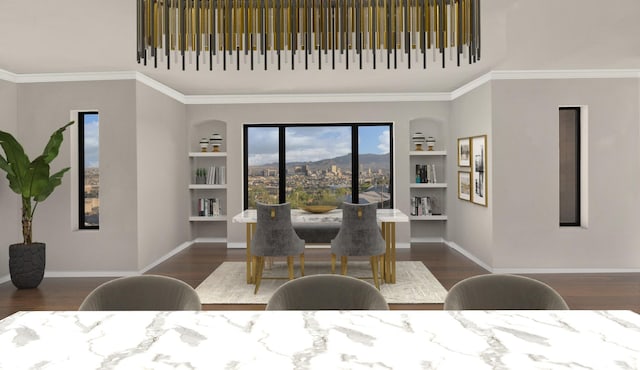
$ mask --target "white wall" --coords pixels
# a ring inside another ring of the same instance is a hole
[[[461,247],[473,256],[490,266],[493,261],[494,191],[495,173],[493,166],[494,154],[492,149],[494,140],[492,122],[492,82],[489,82],[453,101],[450,106],[451,112],[451,120],[448,147],[450,154],[447,161],[448,187],[448,205],[447,240]],[[488,203],[487,207],[458,199],[457,189],[458,183],[458,171],[470,171],[471,167],[457,167],[457,139],[487,134],[487,197]]]
[[[640,267],[640,234],[638,226],[640,222],[640,192],[638,186],[640,178],[640,121],[638,79],[575,79],[571,80],[540,80],[494,81],[492,85],[493,129],[493,154],[490,158],[494,196],[489,199],[493,211],[494,238],[493,267],[497,269],[581,269],[620,269]],[[588,228],[559,228],[558,223],[558,107],[564,105],[586,105],[588,109],[588,189],[588,203],[589,213]]]
[[[100,230],[73,230],[72,218],[77,216],[77,211],[71,208],[71,197],[77,196],[71,192],[71,177],[67,172],[62,183],[46,201],[39,205],[34,218],[34,240],[47,242],[47,274],[70,271],[128,271],[137,270],[137,212],[136,105],[135,81],[107,81],[103,82],[80,82],[19,84],[18,89],[19,138],[25,143],[25,150],[32,156],[41,153],[51,133],[68,121],[72,110],[97,110],[100,114],[100,219],[101,223]],[[69,162],[73,145],[68,129],[58,157],[52,164],[52,170],[75,165]]]
[[[9,274],[8,259],[8,245],[22,242],[22,237],[20,223],[20,197],[10,189],[8,180],[4,171],[0,171],[0,221],[0,253],[0,281]],[[0,80],[0,130],[8,132],[15,136],[17,135],[18,127],[17,100],[17,86],[13,83]]]
[[[186,155],[188,151],[186,136],[186,110],[185,105],[140,83],[136,83],[136,121],[135,130],[137,161],[137,189],[138,261],[137,268],[142,269],[189,239],[188,217],[190,200],[187,188],[189,173]]]
[[[394,130],[395,138],[395,196],[396,206],[405,212],[409,213],[409,174],[408,155],[410,139],[409,122],[417,118],[448,122],[449,102],[406,102],[404,103],[328,103],[306,104],[247,104],[225,105],[191,105],[187,106],[190,131],[195,131],[194,126],[210,120],[218,120],[227,123],[225,142],[235,144],[227,146],[227,166],[228,170],[227,211],[230,217],[242,211],[243,187],[242,169],[243,163],[242,154],[242,123],[292,122],[365,122],[369,121],[382,122],[395,122]],[[227,238],[230,243],[245,243],[245,225],[232,223],[229,218]],[[398,243],[409,243],[409,224],[397,224]],[[198,139],[191,137],[192,142]]]

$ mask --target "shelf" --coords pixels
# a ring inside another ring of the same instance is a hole
[[[409,154],[411,156],[446,156],[446,151],[442,150],[444,151],[410,151]]]
[[[189,157],[193,158],[196,157],[226,157],[228,153],[224,152],[189,152]]]
[[[227,221],[227,217],[226,215],[222,215],[220,216],[191,216],[189,217],[189,221],[200,222],[214,222]]]
[[[189,189],[194,190],[219,189],[227,189],[227,185],[225,184],[189,184]]]
[[[427,215],[423,216],[409,216],[409,220],[414,221],[443,221],[447,220],[447,216],[445,215]]]
[[[447,183],[410,183],[409,187],[412,188],[447,188]]]

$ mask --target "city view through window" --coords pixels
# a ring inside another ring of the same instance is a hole
[[[87,229],[95,229],[99,227],[99,211],[100,207],[99,192],[99,116],[97,112],[81,112],[79,115],[79,133],[80,143],[79,147],[80,155],[80,183],[81,187],[80,196],[80,228]]]
[[[356,196],[358,203],[377,203],[380,208],[391,208],[391,171],[392,161],[390,144],[391,124],[333,124],[329,125],[253,125],[246,128],[246,197],[248,208],[255,208],[257,202],[274,204],[288,201],[293,208],[302,208],[309,205],[329,205],[340,206],[342,202],[354,202]],[[356,156],[354,164],[353,152]],[[283,160],[285,165],[281,166]]]

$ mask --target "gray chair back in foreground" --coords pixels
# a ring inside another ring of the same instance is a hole
[[[324,274],[306,276],[289,281],[279,287],[269,299],[266,310],[388,310],[389,307],[383,295],[371,284],[353,277],[340,275]]]
[[[276,205],[257,203],[256,209],[257,215],[256,229],[251,242],[251,249],[253,272],[255,279],[255,285],[254,294],[258,292],[260,285],[266,257],[286,256],[287,260],[289,280],[294,278],[293,263],[294,256],[299,256],[300,262],[301,275],[304,275],[304,254],[305,244],[304,240],[300,239],[294,230],[291,219],[291,208],[290,203],[274,204]]]
[[[201,303],[198,295],[192,287],[183,281],[170,277],[158,275],[141,275],[118,278],[107,282],[97,287],[87,296],[79,307],[80,311],[138,310],[161,311],[190,310],[201,311]]]
[[[341,274],[346,276],[347,270],[348,256],[369,256],[375,286],[379,289],[379,275],[383,270],[386,245],[377,222],[377,203],[361,204],[345,203],[342,204],[343,215],[342,222],[338,234],[331,242],[331,269],[333,274],[335,272],[336,256],[341,256]]]
[[[562,297],[552,287],[538,280],[522,276],[507,274],[485,274],[471,277],[460,281],[451,288],[445,299],[444,310],[569,310],[568,306]]]

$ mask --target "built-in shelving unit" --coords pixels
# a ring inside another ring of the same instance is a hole
[[[426,146],[422,145],[424,150],[409,150],[409,195],[410,207],[409,214],[412,242],[441,240],[444,236],[445,228],[445,222],[447,221],[446,204],[447,179],[445,170],[446,166],[447,152],[444,147],[446,139],[441,131],[442,127],[441,123],[425,120],[411,121],[411,135],[417,132],[421,132],[427,137],[432,137],[436,139],[436,145],[434,150],[426,150]],[[411,148],[414,148],[414,144],[410,142]]]
[[[193,123],[189,128],[189,152],[185,154],[189,171],[189,177],[186,188],[190,205],[189,213],[187,218],[189,223],[191,240],[200,243],[223,243],[227,241],[228,229],[230,219],[228,213],[228,183],[231,175],[228,170],[227,131],[227,122],[211,119]],[[210,212],[201,212],[205,202]]]

